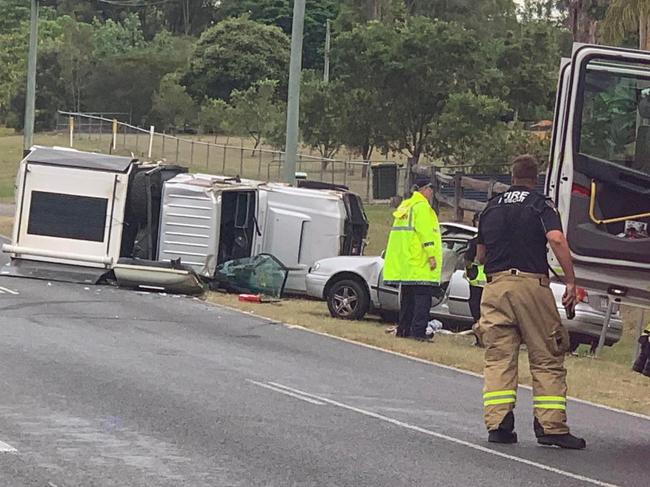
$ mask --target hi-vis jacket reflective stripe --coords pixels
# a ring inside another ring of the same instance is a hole
[[[442,264],[442,244],[438,220],[437,216],[424,196],[420,192],[415,192],[412,197],[404,201],[393,214],[395,219],[389,237],[385,255],[384,272],[383,277],[385,282],[395,284],[416,284],[431,285],[440,284]],[[436,261],[436,268],[432,272],[428,261],[430,257],[434,257]]]
[[[487,278],[484,271],[484,266],[480,264],[472,263],[470,268],[466,270],[464,276],[471,286],[478,287],[484,287],[487,283]]]

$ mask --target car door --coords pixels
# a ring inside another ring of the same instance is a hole
[[[379,275],[377,287],[377,298],[380,308],[387,311],[399,311],[400,307],[400,299],[399,292],[400,290],[398,285],[390,284],[385,283],[383,279],[383,268]]]
[[[644,52],[586,45],[578,45],[569,64],[562,68],[556,108],[556,121],[546,188],[558,207],[573,256],[579,284],[586,287],[601,290],[625,300],[646,303],[650,301],[650,239],[647,234],[650,223],[650,52]],[[560,267],[552,256],[551,267]]]

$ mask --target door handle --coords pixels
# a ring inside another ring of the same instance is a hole
[[[589,210],[589,214],[590,218],[594,223],[599,224],[603,224],[623,222],[623,221],[637,219],[650,217],[650,211],[648,212],[606,219],[600,219],[595,216],[595,209],[597,188],[596,181],[592,179],[591,186],[591,190]]]

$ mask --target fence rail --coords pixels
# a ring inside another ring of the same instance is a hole
[[[65,137],[67,146],[88,150],[125,155],[132,154],[141,159],[186,165],[193,171],[273,181],[280,181],[285,152],[261,146],[254,147],[242,138],[214,135],[185,134],[181,136],[156,131],[154,127],[144,128],[98,114],[58,111],[57,132]],[[398,196],[408,192],[407,168],[393,161],[370,161],[328,158],[300,152],[297,156],[297,176],[346,187],[360,195],[368,202],[373,201],[373,163],[392,163],[398,165],[396,187]],[[464,221],[464,211],[481,211],[486,204],[482,201],[466,197],[465,190],[485,192],[489,198],[493,193],[505,191],[507,186],[493,179],[483,180],[472,178],[458,171],[452,175],[444,172],[445,168],[438,168],[432,180],[436,183],[436,202],[454,208],[456,221]],[[433,166],[416,166],[412,171],[431,175]],[[453,187],[453,194],[449,195],[449,187]]]
[[[114,119],[83,113],[59,111],[58,133],[66,135],[68,146],[82,149],[119,154],[132,154],[138,158],[182,164],[197,172],[211,172],[228,176],[275,181],[280,180],[285,152],[260,146],[253,147],[241,138],[236,146],[231,142],[237,138],[212,135],[187,134],[183,137],[156,131],[153,126],[147,129]],[[372,175],[369,169],[373,161],[328,158],[300,152],[297,156],[297,176],[321,182],[344,186],[364,197],[368,201],[372,201]]]

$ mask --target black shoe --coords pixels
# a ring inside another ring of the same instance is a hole
[[[488,432],[488,442],[494,443],[511,444],[518,443],[517,435],[514,431],[515,423],[515,418],[513,412],[509,411],[506,415],[497,429]]]
[[[517,433],[513,431],[508,431],[500,429],[496,429],[488,432],[488,442],[492,443],[511,444],[517,443],[518,441]]]
[[[549,446],[555,446],[566,449],[571,449],[580,450],[586,448],[586,442],[583,438],[579,438],[569,433],[565,434],[547,435],[539,436],[537,440],[539,444]]]

